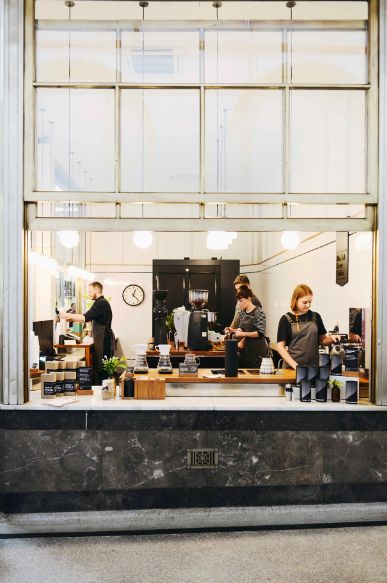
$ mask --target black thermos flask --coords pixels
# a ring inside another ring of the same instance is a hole
[[[238,340],[234,339],[225,340],[225,377],[238,377]]]

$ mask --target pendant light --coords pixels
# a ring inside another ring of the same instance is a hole
[[[281,238],[281,242],[282,246],[286,249],[292,250],[296,248],[297,248],[300,243],[300,236],[299,232],[295,231],[284,231],[282,234]]]
[[[137,248],[143,249],[147,249],[148,248],[152,245],[153,241],[153,237],[152,232],[148,231],[135,231],[133,235],[133,242]]]
[[[59,235],[59,240],[62,246],[66,248],[75,248],[79,243],[80,239],[79,232],[75,231],[61,231],[57,234]]]

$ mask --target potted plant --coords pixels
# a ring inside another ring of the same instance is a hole
[[[329,386],[331,389],[331,398],[332,402],[340,402],[340,388],[342,383],[341,383],[335,379],[329,381]]]
[[[166,320],[166,326],[168,333],[168,340],[173,343],[174,341],[175,326],[174,325],[174,316],[172,311],[167,317]]]
[[[120,358],[113,356],[109,358],[105,357],[102,361],[102,366],[104,371],[108,376],[108,378],[102,381],[102,387],[101,394],[103,399],[110,399],[115,397],[116,391],[116,381],[118,374],[118,369],[126,367],[126,360],[124,356]]]

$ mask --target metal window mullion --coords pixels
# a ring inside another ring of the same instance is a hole
[[[253,30],[272,31],[281,30],[289,24],[289,20],[230,20],[226,21],[214,20],[185,20],[167,21],[149,20],[145,21],[133,19],[131,20],[119,20],[119,27],[122,29],[128,29],[137,28],[142,31],[159,31],[164,29],[168,31],[187,31],[187,29],[193,30],[205,26],[209,30],[219,29],[220,30]],[[116,21],[102,21],[79,20],[75,21],[61,20],[38,20],[38,28],[41,30],[58,30],[58,28],[65,30],[90,30],[90,25],[92,21],[94,30],[111,30],[116,28]],[[301,21],[293,20],[292,27],[297,30],[319,30],[324,29],[347,30],[358,30],[365,29],[367,25],[367,21],[361,20],[315,20]]]
[[[200,189],[200,193],[205,193],[205,89],[203,84],[200,89],[200,183],[199,187]]]
[[[121,166],[121,159],[120,161],[121,153],[121,102],[120,98],[121,96],[120,89],[116,84],[115,91],[115,113],[114,111],[115,119],[115,174],[114,179],[115,189],[115,193],[119,193],[120,191],[121,174],[120,170]]]
[[[378,32],[379,28],[378,15],[378,0],[371,0],[369,4],[368,49],[368,74],[369,88],[367,92],[367,181],[366,191],[377,198],[378,194],[378,124],[379,120],[378,111],[378,80],[379,76],[378,65],[378,51],[379,45]]]

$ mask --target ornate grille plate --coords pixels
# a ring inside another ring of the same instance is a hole
[[[187,463],[186,465],[187,469],[212,469],[217,468],[219,464],[218,459],[218,448],[206,448],[204,449],[187,449]]]

